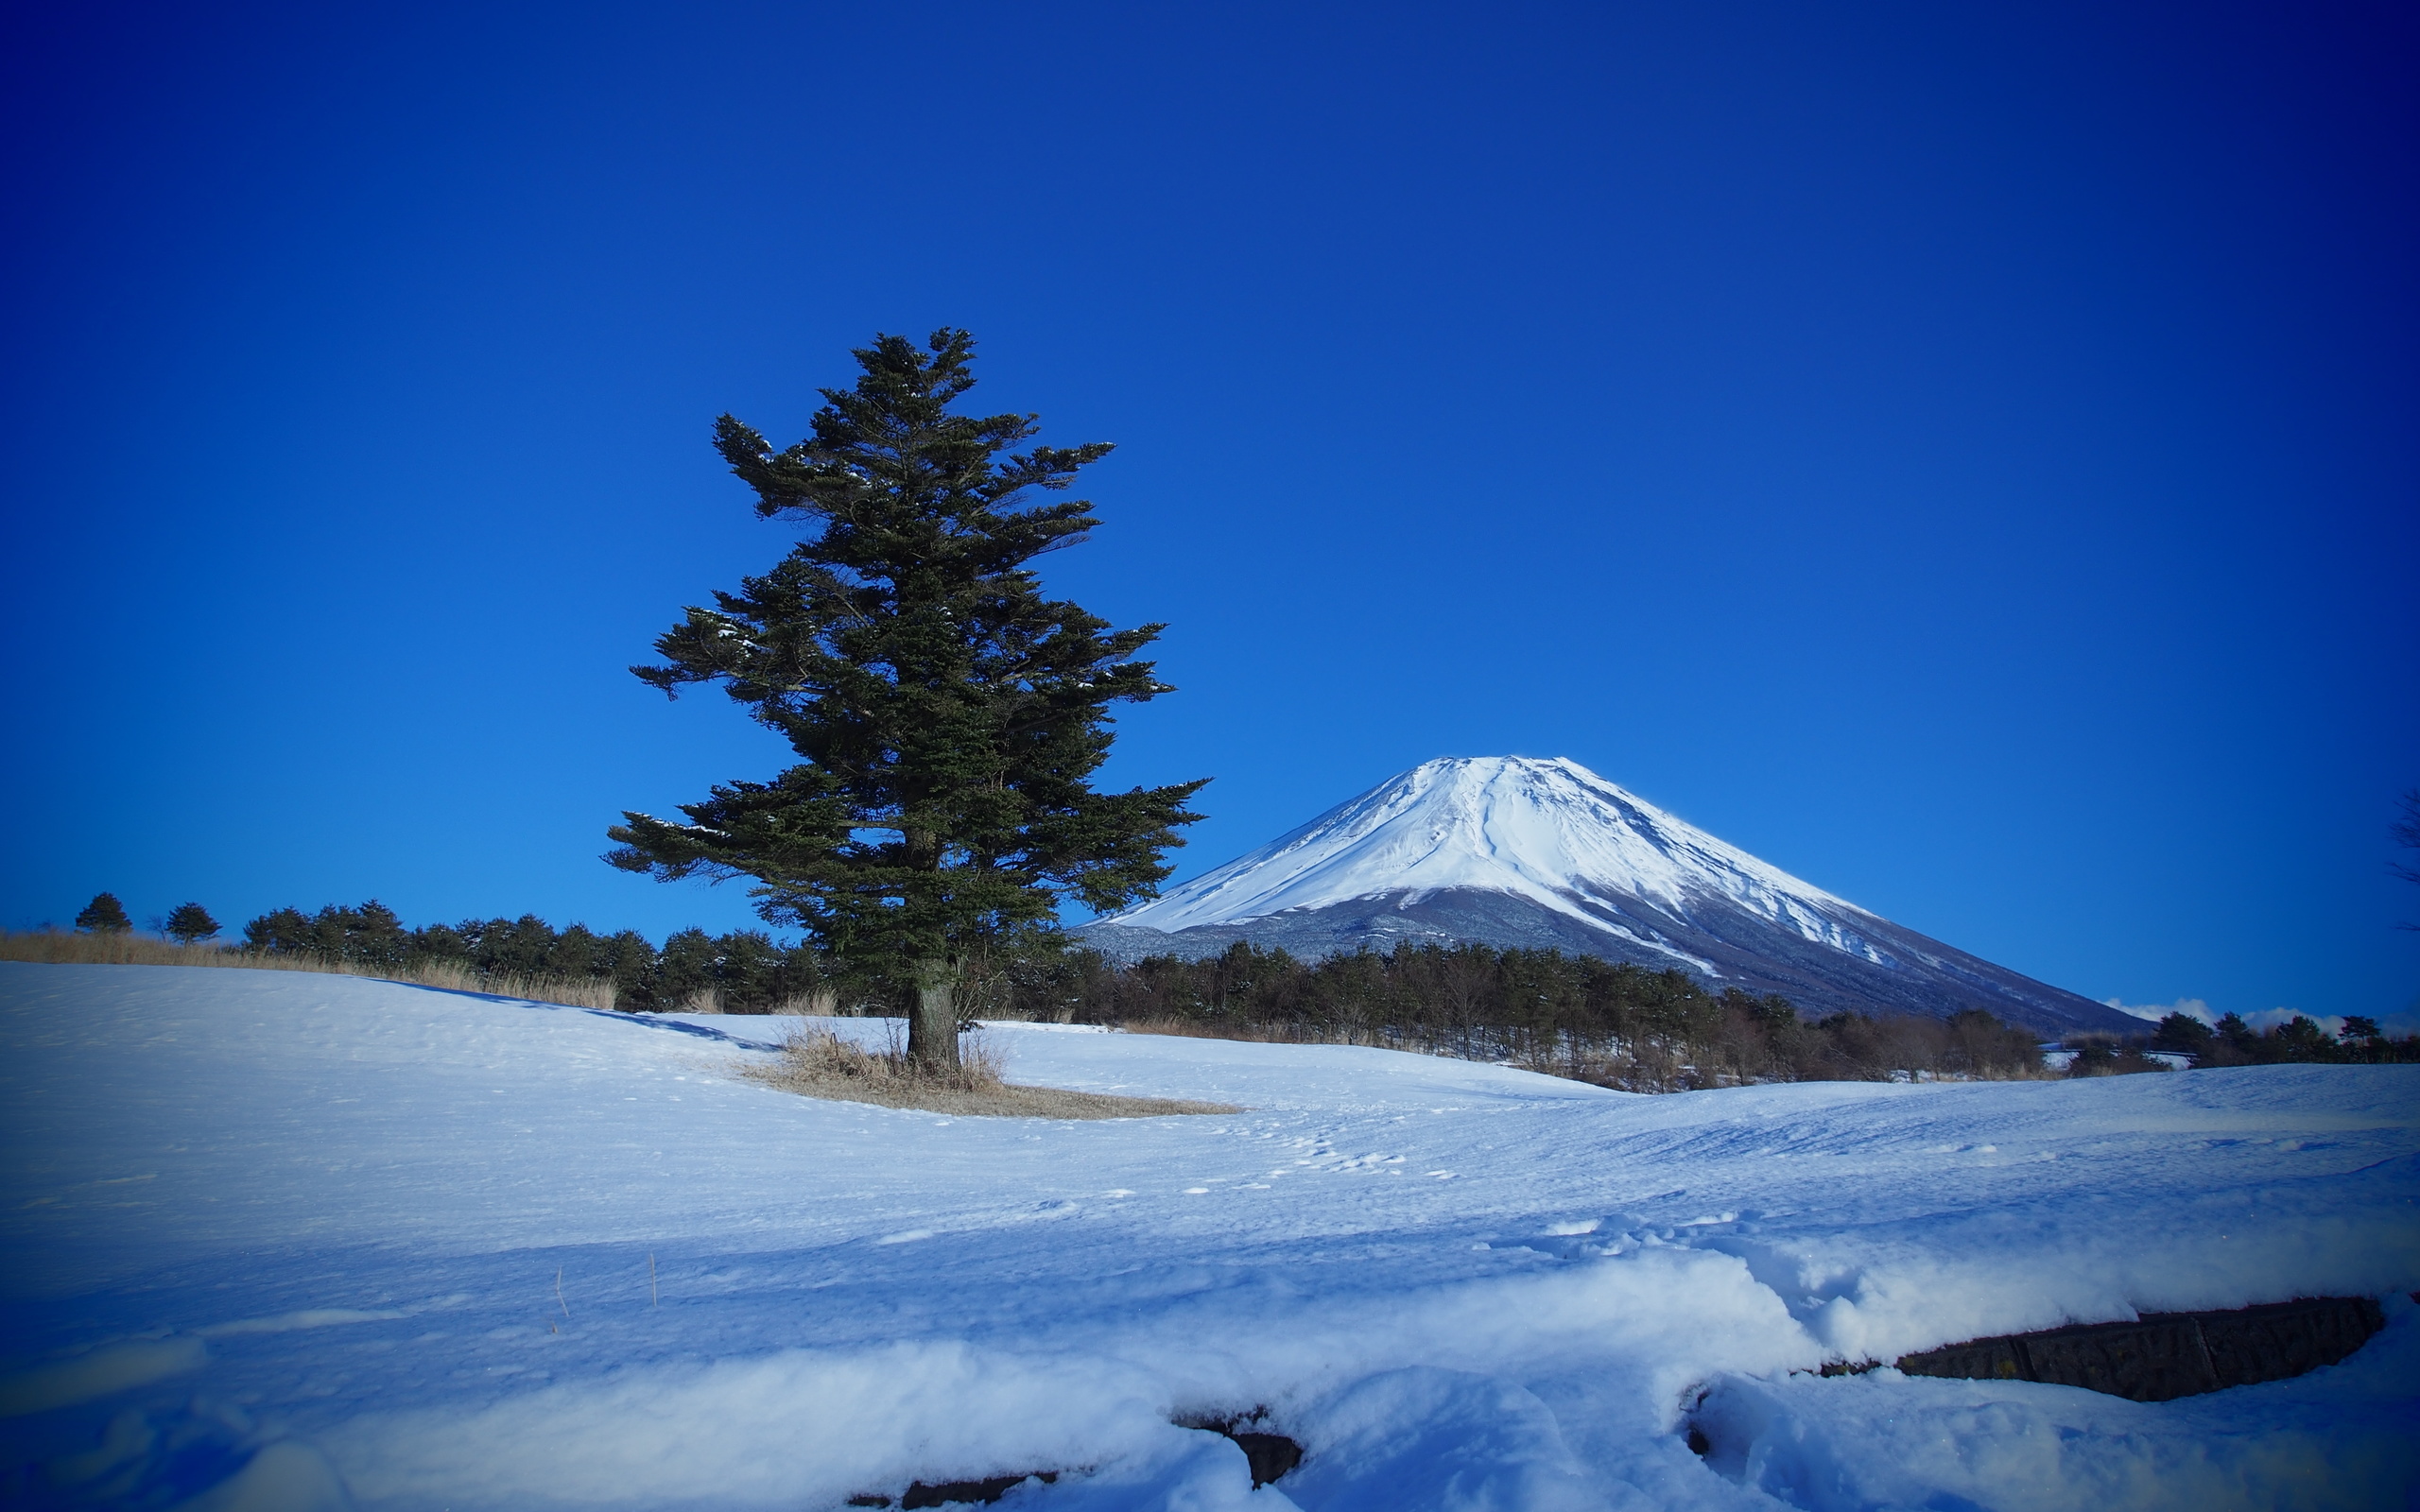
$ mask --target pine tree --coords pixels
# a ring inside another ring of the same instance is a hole
[[[2216,1037],[2211,1027],[2200,1020],[2179,1011],[2167,1014],[2158,1022],[2150,1044],[2152,1049],[2184,1054],[2198,1057],[2207,1053]]]
[[[78,931],[106,933],[119,933],[131,931],[132,923],[119,901],[111,893],[105,891],[96,895],[76,918],[75,926]]]
[[[809,532],[772,571],[697,609],[655,643],[666,663],[631,671],[672,696],[683,684],[717,681],[759,722],[786,737],[803,761],[765,782],[737,781],[683,808],[688,825],[627,813],[609,862],[660,878],[750,876],[762,918],[802,927],[846,969],[910,1003],[909,1057],[923,1066],[957,1065],[958,985],[990,959],[1057,940],[1055,907],[1063,897],[1103,912],[1152,895],[1200,782],[1100,794],[1088,782],[1111,747],[1109,706],[1170,692],[1134,657],[1164,627],[1116,630],[1072,603],[1046,599],[1029,564],[1042,553],[1077,543],[1097,524],[1085,501],[1027,503],[1031,490],[1063,490],[1108,444],[1012,451],[1038,434],[1037,416],[959,416],[948,407],[971,387],[972,337],[944,328],[925,347],[888,335],[854,353],[862,371],[852,390],[825,389],[808,438],[776,454],[759,433],[726,414],[717,423],[717,451],[755,493],[758,516],[804,522]]]
[[[199,902],[185,902],[173,909],[164,921],[164,933],[181,943],[189,945],[216,936],[222,927]]]

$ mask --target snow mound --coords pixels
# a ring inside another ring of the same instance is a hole
[[[1501,1068],[1349,1047],[1260,1045],[995,1024],[1014,1078],[1083,1090],[1240,1104],[1244,1114],[1085,1123],[958,1118],[794,1097],[739,1075],[796,1021],[620,1016],[307,973],[0,964],[0,1236],[12,1259],[0,1297],[0,1484],[30,1507],[819,1509],[926,1482],[1056,1469],[1008,1493],[1003,1508],[1394,1509],[2398,1505],[2420,1490],[2411,1434],[2420,1383],[2420,1146],[2413,1067],[2268,1067],[2067,1083],[1793,1086],[1638,1098]],[[2386,1297],[2388,1329],[2343,1364],[2293,1380],[2152,1406],[2039,1384],[1798,1375],[1830,1359],[1885,1358],[1969,1337],[2318,1294]],[[1170,1424],[1260,1407],[1308,1452],[1298,1470],[1258,1490],[1227,1439]]]

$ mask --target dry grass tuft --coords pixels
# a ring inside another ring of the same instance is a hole
[[[432,962],[410,968],[380,970],[325,958],[257,954],[237,948],[205,944],[187,945],[127,933],[0,932],[0,959],[50,964],[94,964],[235,968],[337,974],[606,1010],[615,1007],[616,988],[609,978],[528,978],[500,974],[484,976],[457,962]]]
[[[937,1073],[913,1065],[898,1045],[873,1052],[822,1029],[802,1028],[788,1037],[778,1063],[747,1065],[743,1074],[766,1084],[807,1096],[965,1116],[1104,1119],[1242,1112],[1235,1106],[1168,1099],[1137,1098],[1011,1084],[1003,1079],[1003,1061],[997,1048],[975,1034],[960,1042],[961,1066],[957,1073]]]
[[[617,989],[611,978],[527,977],[498,972],[483,976],[465,965],[450,962],[430,962],[415,968],[387,971],[338,967],[334,970],[367,977],[404,982],[458,991],[472,992],[608,1011],[616,1007]]]
[[[186,945],[125,932],[66,933],[56,929],[26,932],[0,932],[0,959],[50,964],[82,964],[260,967],[293,970],[311,969],[293,962],[256,959],[233,949],[210,944]]]

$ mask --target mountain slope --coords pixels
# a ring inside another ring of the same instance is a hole
[[[1498,757],[1436,760],[1410,770],[1147,905],[1084,928],[1087,943],[1122,961],[1161,953],[1198,958],[1242,940],[1307,956],[1429,940],[1543,948],[1685,971],[1712,986],[1784,994],[1810,1015],[1847,1010],[1950,1014],[1973,1006],[2042,1031],[2140,1029],[2139,1022],[2077,994],[2046,985],[1890,922],[1705,833],[1568,760]]]

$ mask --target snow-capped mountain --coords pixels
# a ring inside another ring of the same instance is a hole
[[[1165,953],[1198,958],[1242,939],[1308,956],[1429,940],[1545,948],[1686,971],[1711,987],[1782,993],[1809,1015],[1846,1009],[1945,1015],[1974,1006],[2039,1030],[2139,1029],[2139,1024],[2101,1004],[2032,980],[1898,926],[1713,837],[1567,759],[1493,757],[1433,760],[1380,784],[1262,848],[1179,886],[1156,902],[1084,928],[1086,942],[1120,960]]]

